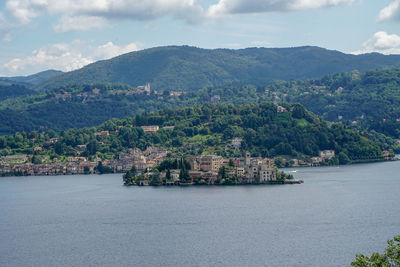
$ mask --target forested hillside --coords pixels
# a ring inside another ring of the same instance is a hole
[[[249,84],[264,85],[273,81],[280,80],[315,78],[338,72],[357,70],[362,71],[392,67],[400,67],[400,56],[392,55],[388,56],[375,53],[371,54],[353,55],[316,47],[272,48],[251,48],[234,50],[228,49],[203,49],[186,46],[169,46],[148,49],[126,54],[107,60],[96,62],[81,69],[56,76],[37,86],[37,90],[46,90],[72,84],[83,84],[104,82],[109,83],[121,83],[130,85],[135,87],[150,82],[156,90],[188,90],[208,87]]]
[[[50,160],[56,157],[75,155],[91,156],[97,155],[103,158],[109,158],[116,157],[119,152],[135,147],[144,149],[148,146],[153,145],[169,148],[174,154],[191,154],[214,153],[226,156],[234,155],[241,152],[229,147],[233,137],[242,137],[242,150],[249,150],[254,155],[269,157],[280,155],[306,159],[318,155],[319,150],[335,150],[337,157],[333,159],[334,163],[346,163],[352,160],[381,158],[382,145],[368,139],[367,134],[363,135],[345,127],[341,124],[330,124],[318,118],[298,104],[279,106],[270,102],[265,102],[260,104],[235,105],[229,104],[208,104],[181,109],[170,109],[157,112],[146,113],[121,120],[110,120],[98,127],[68,130],[57,134],[52,130],[41,134],[37,132],[23,133],[0,137],[0,147],[2,155],[13,154],[33,154]],[[145,133],[141,126],[156,125],[161,129],[154,133]]]
[[[53,70],[47,70],[31,75],[25,76],[5,77],[0,77],[0,83],[3,82],[7,82],[9,83],[23,85],[29,88],[33,87],[48,80],[49,79],[58,75],[62,73],[61,71]]]
[[[16,98],[22,96],[31,95],[36,94],[36,92],[30,89],[29,89],[22,85],[16,84],[11,84],[3,82],[4,83],[0,82],[0,101],[2,101],[11,98]]]
[[[150,95],[140,93],[134,88],[129,86],[113,84],[94,84],[92,85],[81,85],[62,87],[40,94],[27,96],[0,102],[0,135],[11,134],[17,131],[31,131],[35,130],[44,131],[48,129],[60,131],[72,128],[79,128],[98,125],[112,118],[121,118],[138,114],[162,109],[183,107],[210,102],[213,96],[219,96],[215,101],[229,102],[238,104],[254,102],[257,98],[256,88],[252,86],[207,89],[207,88],[188,93],[167,91],[161,92],[152,91]]]
[[[277,83],[266,88],[267,99],[290,102],[296,102],[300,103],[310,110],[328,121],[341,121],[345,123],[364,130],[373,130],[395,138],[400,138],[400,69],[386,69],[388,70],[368,71],[363,74],[356,72],[327,75],[320,79],[314,79],[303,81],[294,81]]]
[[[357,71],[328,75],[320,79],[296,80],[264,86],[247,85],[204,88],[190,92],[165,90],[159,91],[151,90],[150,94],[146,94],[131,86],[114,84],[98,84],[65,86],[40,94],[17,97],[0,102],[0,134],[11,134],[17,131],[29,131],[36,130],[43,131],[49,129],[60,131],[72,128],[79,128],[98,125],[111,118],[121,118],[147,112],[166,109],[191,106],[211,102],[220,102],[237,104],[258,103],[268,100],[277,102],[300,103],[323,119],[330,121],[338,121],[360,130],[367,130],[383,141],[381,133],[396,139],[400,139],[400,69],[387,69],[378,71],[369,71],[362,74]],[[384,142],[394,144],[394,140]]]

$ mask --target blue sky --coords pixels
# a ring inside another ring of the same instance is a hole
[[[313,45],[349,53],[360,53],[377,52],[385,54],[400,54],[400,0],[210,0],[24,0],[2,0],[0,4],[0,76],[11,76],[31,74],[48,69],[58,69],[64,71],[69,71],[98,60],[111,58],[120,54],[157,46],[172,45],[189,45],[206,48],[282,47]]]

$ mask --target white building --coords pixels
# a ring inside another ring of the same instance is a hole
[[[319,157],[326,159],[330,159],[335,156],[335,151],[333,150],[321,150],[323,151],[319,151]]]

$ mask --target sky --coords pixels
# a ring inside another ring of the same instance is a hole
[[[226,48],[237,49],[249,47],[289,47],[309,45],[355,54],[377,52],[384,54],[400,54],[400,0],[0,0],[0,76],[11,76],[28,75],[49,69],[68,71],[80,68],[95,61],[112,58],[121,54],[158,46],[175,45],[187,45],[205,48]]]

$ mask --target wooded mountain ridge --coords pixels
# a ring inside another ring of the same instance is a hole
[[[206,87],[249,84],[262,85],[280,80],[316,78],[328,74],[358,70],[362,72],[369,70],[396,67],[400,67],[400,55],[385,55],[374,53],[357,55],[349,54],[317,47],[309,46],[285,48],[264,48],[228,49],[204,49],[187,46],[165,46],[146,49],[121,55],[111,59],[95,62],[77,70],[65,73],[49,73],[48,80],[34,85],[36,90],[42,91],[72,84],[109,83],[121,83],[136,87],[149,82],[158,90],[194,90]]]

